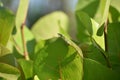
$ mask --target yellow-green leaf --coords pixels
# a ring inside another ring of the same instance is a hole
[[[68,29],[68,18],[66,14],[62,12],[58,11],[55,12],[51,13],[41,18],[33,25],[32,30],[33,34],[34,34],[37,41],[42,40],[48,39],[54,37],[58,36],[58,33],[61,33],[61,28],[59,27],[63,27],[62,28],[66,33]],[[59,24],[60,21],[60,26]]]
[[[26,19],[27,13],[29,4],[29,0],[18,0],[20,1],[19,4],[19,5],[16,16],[16,27],[19,28],[20,28],[23,23],[27,21],[25,21]]]
[[[1,44],[0,45],[0,57],[10,53],[10,51]]]
[[[13,27],[14,27],[14,23],[15,17],[12,12],[7,9],[3,7],[0,7],[0,43],[5,46],[6,46],[12,31]]]
[[[18,69],[14,67],[4,63],[0,63],[0,77],[4,78],[6,80],[17,80],[20,75],[20,73]]]

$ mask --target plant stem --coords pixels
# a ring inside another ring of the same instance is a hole
[[[107,31],[108,21],[107,19],[104,25],[104,37],[105,47],[105,51],[108,52],[108,48],[107,39]]]
[[[29,57],[29,55],[27,49],[27,47],[25,39],[24,29],[25,27],[27,15],[28,9],[27,7],[27,10],[26,10],[24,19],[21,25],[21,36],[23,48],[24,58],[27,60],[31,59]]]
[[[25,21],[24,22],[21,26],[21,35],[23,47],[24,56],[26,60],[29,60],[29,57],[26,44],[24,33]]]
[[[108,53],[104,51],[101,47],[94,39],[94,38],[91,37],[91,40],[94,46],[98,49],[99,49],[100,52],[103,56],[106,62],[108,67],[111,68],[111,64],[109,58],[107,54]]]
[[[105,52],[108,53],[108,46],[107,33],[108,23],[108,19],[107,19],[104,25],[104,36],[105,48]],[[109,62],[109,54],[106,58],[108,58],[108,59],[106,59],[107,63],[107,66],[110,68],[112,68],[110,61]]]

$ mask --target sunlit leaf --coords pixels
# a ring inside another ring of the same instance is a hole
[[[77,6],[76,7],[76,11],[83,11],[87,13],[88,15],[94,19],[96,20],[94,21],[97,21],[100,25],[101,26],[106,20],[108,16],[109,9],[110,3],[111,0],[88,0],[90,1],[83,0],[79,0]]]
[[[109,21],[110,23],[115,22],[119,22],[120,20],[119,21],[120,16],[120,12],[115,8],[116,7],[110,6],[109,17]]]
[[[28,7],[29,3],[29,0],[19,0],[19,5],[17,10],[16,19],[16,27],[19,28],[20,28],[22,24],[24,24],[27,14]]]
[[[16,28],[16,33],[14,37],[14,41],[13,41],[16,45],[14,46],[18,47],[19,47],[19,48],[18,52],[22,54],[23,56],[23,46],[22,42],[21,38],[22,40],[21,35],[21,31],[20,33],[22,24],[24,27],[25,27],[23,31],[24,33],[26,43],[27,41],[26,45],[29,46],[29,48],[27,47],[28,48],[28,52],[30,53],[34,53],[32,52],[34,48],[31,46],[29,45],[34,45],[35,40],[34,39],[32,35],[28,29],[27,30],[26,26],[24,26],[26,22],[27,13],[29,4],[29,0],[20,0],[17,12],[16,17],[16,26],[17,30]],[[29,40],[29,44],[27,45],[27,44]]]
[[[78,34],[77,34],[79,42],[80,42],[80,47],[82,48],[84,57],[87,57],[98,61],[103,64],[106,64],[104,57],[101,53],[99,49],[95,46],[94,45],[92,41],[91,40],[92,37],[100,47],[104,50],[104,36],[98,36],[96,35],[98,28],[99,30],[99,25],[95,20],[91,19],[88,15],[83,12],[81,13],[83,14],[79,14],[80,12],[78,11],[76,15],[77,15],[77,22],[78,26],[77,24],[78,28]],[[92,34],[89,33],[92,32]],[[87,28],[86,26],[87,24]]]
[[[107,20],[109,11],[109,8],[111,0],[100,0],[100,1],[97,13],[96,14],[95,19],[100,25],[100,26]]]
[[[35,53],[36,53],[45,46],[45,42],[47,41],[44,40],[40,40],[35,46],[34,54]]]
[[[65,80],[82,80],[83,73],[82,62],[82,58],[79,56],[77,51],[71,46],[67,43],[61,38],[53,38],[55,39],[48,40],[46,43],[45,47],[39,50],[38,51],[35,57],[35,61],[34,66],[35,73],[36,73],[40,80],[45,80],[49,79],[56,80],[60,79]]]
[[[0,63],[0,77],[2,77],[6,80],[17,80],[20,75],[20,73],[18,69],[9,65],[4,63]]]
[[[83,11],[87,13],[88,15],[94,19],[96,20],[94,21],[98,21],[96,22],[100,25],[98,26],[102,26],[107,19],[108,17],[110,2],[112,0],[88,0],[90,1],[83,0],[79,0],[77,5],[76,8],[77,8],[76,11]],[[98,35],[100,33],[98,30]],[[103,30],[102,28],[102,32],[103,34]]]
[[[105,49],[104,45],[105,47],[104,40],[104,35],[103,34],[100,36],[97,35],[97,32],[99,28],[99,25],[95,20],[91,19],[93,31],[93,35],[92,36],[97,43],[97,45],[98,43],[103,50]]]
[[[117,11],[119,11],[120,13],[120,9],[119,6],[120,8],[119,2],[120,4],[120,0],[111,0],[111,4],[113,7],[117,9]]]
[[[100,37],[103,33],[104,29],[105,28],[100,28],[104,26],[103,25],[106,21],[107,23],[109,10],[111,0],[100,0],[100,4],[98,9],[97,14],[95,17],[95,20],[99,23],[101,27],[98,29],[102,29],[100,30],[98,30],[97,35],[98,33]]]
[[[104,25],[105,24],[101,25],[102,26],[98,29],[97,34],[98,36],[102,36],[104,33]]]
[[[83,44],[83,43],[87,44],[91,44],[91,39],[89,38],[93,37],[98,44],[104,49],[104,38],[103,40],[104,36],[97,36],[97,31],[99,28],[99,24],[94,20],[89,17],[86,13],[79,11],[77,12],[76,13],[77,22],[78,34],[77,33],[78,40],[81,41],[79,42]]]
[[[97,11],[97,9],[99,5],[100,0],[86,0],[88,1],[84,0],[78,0],[78,2],[76,6],[76,11],[82,11],[86,12],[89,16],[93,18],[95,15]]]
[[[60,27],[62,27],[62,28],[66,33],[68,29],[68,18],[66,14],[62,12],[58,11],[56,12],[54,12],[47,15],[39,19],[32,27],[32,31],[35,36],[35,37],[37,41],[42,40],[48,39],[59,35],[57,34],[62,32],[59,31],[61,30]],[[59,23],[58,22],[60,22],[60,26]]]
[[[14,23],[15,17],[13,14],[13,12],[12,14],[9,10],[2,7],[0,7],[0,43],[5,46],[6,46],[12,31],[13,27],[14,27]]]

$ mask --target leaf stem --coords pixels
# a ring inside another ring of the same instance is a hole
[[[26,22],[25,20],[24,22],[21,26],[21,35],[23,47],[24,56],[26,60],[29,60],[29,57],[26,44],[24,33],[25,22]]]

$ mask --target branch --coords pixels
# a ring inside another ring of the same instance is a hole
[[[108,25],[108,21],[107,19],[104,25],[104,37],[105,47],[105,51],[108,52],[108,46],[107,41],[108,43],[107,36],[107,29]]]
[[[23,47],[24,56],[26,60],[29,60],[29,57],[26,44],[24,33],[24,30],[26,19],[23,24],[21,26],[21,35]]]

